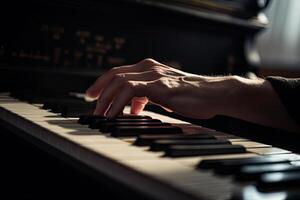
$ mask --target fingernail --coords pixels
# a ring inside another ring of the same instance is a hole
[[[87,102],[92,102],[96,100],[97,100],[97,98],[93,98],[89,96],[86,94],[85,93],[84,100]]]

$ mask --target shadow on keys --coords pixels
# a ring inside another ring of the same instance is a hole
[[[49,154],[30,144],[23,139],[2,128],[0,130],[1,135],[0,138],[1,164],[0,170],[1,176],[1,199],[57,199],[65,198],[70,199],[91,199],[97,197],[101,199],[146,199],[135,192],[103,176],[96,180],[93,179],[67,164]]]

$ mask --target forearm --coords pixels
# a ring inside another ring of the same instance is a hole
[[[253,80],[235,76],[231,76],[231,82],[228,87],[232,89],[226,103],[222,114],[233,117],[260,124],[277,128],[288,129],[286,130],[295,131],[300,129],[296,124],[291,118],[287,112],[284,106],[281,102],[277,94],[274,90],[271,84],[267,81],[263,79],[257,79]]]

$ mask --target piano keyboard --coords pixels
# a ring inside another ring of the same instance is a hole
[[[298,199],[300,195],[297,189],[300,178],[300,156],[289,151],[209,129],[148,111],[143,111],[142,116],[134,116],[126,115],[113,120],[88,115],[81,116],[85,108],[78,106],[71,110],[67,110],[52,103],[36,104],[31,104],[11,97],[7,94],[0,94],[0,120],[4,121],[41,141],[46,143],[97,171],[110,177],[154,199],[196,199],[215,200],[238,199],[267,199],[278,200],[294,198]]]

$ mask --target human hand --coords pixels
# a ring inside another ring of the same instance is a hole
[[[185,116],[196,118],[210,118],[217,114],[222,113],[227,104],[226,99],[232,93],[228,90],[231,77],[209,77],[201,76],[184,72],[165,65],[151,59],[146,59],[136,64],[113,68],[98,78],[92,86],[87,90],[86,94],[90,97],[98,99],[96,108],[94,114],[105,116],[111,118],[116,117],[119,113],[123,111],[124,107],[131,101],[131,114],[138,114],[142,111],[146,104],[150,101],[161,106],[166,109]]]

